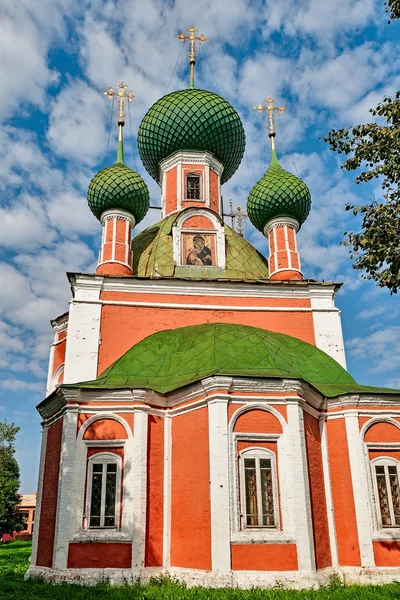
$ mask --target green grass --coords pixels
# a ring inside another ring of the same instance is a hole
[[[375,600],[400,599],[400,583],[381,586],[353,587],[344,587],[336,584],[320,590],[286,591],[278,589],[266,590],[255,589],[251,590],[194,588],[188,589],[181,585],[167,580],[156,580],[145,586],[138,585],[127,587],[110,587],[104,584],[92,587],[86,587],[64,584],[56,585],[46,584],[39,580],[25,582],[23,577],[28,565],[32,542],[18,541],[0,544],[0,600],[120,600],[272,600],[351,600],[355,599],[364,600]]]

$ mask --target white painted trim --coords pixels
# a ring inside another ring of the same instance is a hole
[[[163,563],[164,567],[170,567],[171,536],[171,484],[172,462],[172,426],[171,415],[167,411],[164,416],[164,467],[163,490]]]
[[[61,363],[57,368],[51,378],[49,387],[46,391],[46,395],[48,395],[56,388],[58,384],[58,380],[60,376],[64,371],[65,367],[65,363]]]
[[[294,229],[296,234],[300,227],[299,223],[296,219],[289,217],[276,217],[268,222],[265,226],[263,233],[268,239],[268,235],[270,231],[279,227],[284,227],[286,226]],[[276,249],[276,244],[275,247]]]
[[[75,465],[75,454],[77,423],[78,413],[77,409],[70,408],[65,414],[63,418],[63,425],[61,446],[60,465],[55,530],[53,558],[53,566],[57,569],[66,569],[68,552],[70,520],[75,508],[75,500],[73,492],[73,484]]]
[[[113,221],[118,220],[127,220],[130,224],[133,229],[136,223],[135,219],[131,213],[122,209],[110,209],[103,212],[100,217],[100,221],[103,226],[108,219]]]
[[[33,534],[32,549],[30,561],[30,565],[32,566],[36,565],[37,559],[38,535],[39,536],[42,505],[43,483],[47,441],[48,427],[42,427],[42,435],[40,457],[39,470],[38,474],[37,497],[35,513],[34,528]]]
[[[334,306],[333,299],[340,284],[332,283],[313,283],[306,281],[285,281],[285,282],[266,280],[262,282],[250,283],[240,281],[236,282],[210,281],[182,281],[178,279],[145,279],[145,280],[127,277],[104,277],[100,275],[91,275],[75,274],[70,277],[75,299],[78,300],[86,295],[86,291],[100,286],[101,291],[114,292],[178,295],[211,296],[251,298],[275,298],[306,299],[319,298],[322,302],[321,306],[328,308]]]
[[[206,190],[205,171],[203,168],[191,167],[182,167],[182,179],[181,188],[183,191],[183,196],[181,200],[181,204],[184,202],[198,202],[209,208],[206,201]],[[199,177],[200,183],[200,199],[191,199],[187,198],[187,177],[192,175]]]
[[[275,270],[269,275],[273,275],[280,272],[285,272],[290,271],[297,272],[301,274],[302,274],[300,270],[296,268],[287,266],[287,267],[277,269],[276,267]],[[286,250],[282,250],[274,253],[275,260],[275,264],[276,264],[277,256],[279,252],[283,252],[283,253],[287,254],[287,252]]]
[[[209,440],[210,482],[211,533],[211,548],[212,570],[222,570],[229,571],[231,567],[230,536],[230,504],[229,481],[228,446],[228,396],[220,396],[212,399],[208,404]]]
[[[146,523],[147,493],[147,457],[148,435],[148,414],[147,407],[134,409],[134,435],[132,451],[132,461],[131,474],[132,486],[129,491],[132,497],[133,514],[132,527],[132,535],[133,539],[132,550],[132,569],[140,569],[144,567],[145,561]]]
[[[328,586],[335,575],[347,585],[378,585],[398,581],[400,577],[400,567],[384,567],[365,569],[357,567],[343,567],[333,568],[329,567],[317,572],[281,571],[230,571],[229,573],[172,567],[168,569],[161,567],[146,568],[139,571],[126,569],[70,569],[66,572],[44,567],[31,567],[26,574],[25,579],[40,577],[50,583],[74,582],[85,585],[106,581],[113,585],[136,584],[138,579],[143,583],[149,582],[152,577],[168,576],[184,583],[189,587],[228,587],[244,589],[261,588],[308,589]]]
[[[101,280],[95,280],[96,284],[90,288],[82,287],[76,291],[76,299],[70,302],[68,334],[66,344],[66,349],[64,379],[64,383],[72,383],[94,379],[97,377],[97,372],[98,354],[100,333],[101,305],[99,301],[101,285]]]
[[[380,416],[375,417],[364,423],[360,430],[360,437],[364,440],[366,434],[369,428],[378,423],[385,423],[393,425],[399,429],[400,429],[400,422],[387,415],[395,411],[390,410],[388,413],[384,413],[381,411],[378,412],[374,410],[375,414],[379,414]],[[352,411],[347,411],[350,412]]]
[[[49,361],[48,368],[47,384],[46,389],[46,396],[50,394],[53,389],[54,389],[52,384],[53,378],[54,354],[55,356],[55,343],[53,343],[50,347]],[[55,336],[56,337],[57,333]]]
[[[328,525],[330,547],[332,566],[336,567],[339,563],[338,558],[338,552],[335,522],[334,508],[332,494],[331,480],[329,459],[327,433],[326,422],[325,416],[321,414],[319,420],[321,443],[321,449],[323,472],[325,496],[326,500],[327,517]]]
[[[69,536],[70,540],[91,541],[98,540],[100,534],[95,530],[86,530],[83,526],[83,516],[85,512],[85,485],[87,469],[87,450],[91,447],[100,447],[104,452],[107,448],[120,447],[124,448],[124,465],[122,499],[122,520],[121,529],[117,534],[127,539],[132,539],[135,522],[135,517],[132,493],[134,485],[132,464],[135,459],[133,436],[130,426],[124,418],[119,415],[104,411],[102,406],[98,411],[86,420],[80,428],[76,437],[75,470],[72,486],[74,501],[74,512],[70,522]],[[124,427],[128,439],[118,440],[84,440],[84,435],[87,429],[95,422],[102,419],[111,419],[116,421]],[[112,532],[101,534],[104,539],[115,534]],[[85,407],[80,407],[80,411],[86,414],[88,412]],[[132,407],[130,413],[134,412]]]
[[[377,479],[375,471],[375,466],[381,466],[385,467],[384,472],[389,501],[389,511],[392,522],[394,523],[395,517],[390,489],[390,484],[388,472],[386,467],[391,466],[395,466],[396,468],[398,480],[400,481],[400,461],[393,458],[393,457],[379,456],[370,461],[371,478],[373,483],[374,499],[375,516],[378,528],[378,531],[374,532],[375,536],[378,534],[382,534],[389,537],[391,532],[395,537],[399,537],[400,533],[400,529],[399,525],[394,525],[390,526],[382,524],[382,516],[379,508]]]
[[[304,426],[303,410],[298,402],[288,401],[287,406],[287,412],[291,459],[292,467],[292,507],[296,531],[298,559],[299,570],[314,571],[316,567],[315,563],[314,542],[309,479]]]
[[[360,435],[358,416],[356,411],[346,413],[345,422],[351,474],[359,545],[362,567],[368,567],[375,566],[375,562],[372,541],[372,532],[369,507],[370,502],[364,458],[363,454],[362,439]]]
[[[206,165],[211,168],[220,176],[222,175],[224,168],[222,164],[210,153],[206,151],[177,151],[161,161],[159,165],[160,173],[164,174],[176,166],[181,166],[182,164],[195,165]]]
[[[182,209],[182,164],[178,164],[176,168],[177,168],[177,179],[176,177],[177,183],[177,209],[180,210]]]
[[[258,397],[256,402],[247,403],[236,410],[229,422],[229,442],[230,496],[231,500],[230,505],[231,542],[240,544],[259,543],[295,543],[291,484],[291,442],[288,436],[288,425],[279,411],[269,404],[271,398],[266,398],[264,403]],[[237,466],[238,446],[238,441],[251,441],[256,444],[260,442],[277,442],[278,464],[277,478],[279,482],[278,486],[280,494],[279,503],[281,514],[281,530],[274,528],[263,528],[257,531],[248,529],[242,530],[240,520],[241,509],[239,495],[239,479]],[[282,435],[264,433],[235,433],[234,428],[239,416],[251,410],[262,410],[268,412],[278,419],[282,427]]]
[[[81,303],[92,304],[124,306],[150,307],[153,308],[176,309],[216,310],[237,311],[264,312],[338,312],[338,309],[334,308],[330,309],[314,309],[306,307],[301,307],[285,306],[281,307],[269,306],[247,306],[227,305],[205,304],[170,303],[156,302],[116,301],[118,300],[102,300],[95,302],[88,300]]]
[[[208,208],[210,208],[211,201],[210,186],[210,166],[206,163],[204,170],[205,190],[205,194],[204,199],[205,197],[205,203]]]
[[[214,267],[224,268],[226,259],[225,254],[225,233],[223,225],[216,215],[208,209],[204,209],[197,207],[193,207],[185,210],[178,219],[172,230],[173,240],[173,258],[176,265],[195,269],[214,268],[205,266],[198,267],[194,266],[192,267],[182,263],[182,233],[196,233],[208,235],[212,234],[216,235],[216,243],[217,263]],[[196,216],[201,216],[209,220],[214,227],[213,229],[184,228],[186,220]]]
[[[117,220],[115,216],[113,215],[111,216],[110,214],[110,218],[112,218],[113,228],[112,241],[112,254],[111,252],[112,261],[115,261],[116,255],[116,230]]]

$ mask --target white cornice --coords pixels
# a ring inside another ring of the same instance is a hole
[[[238,298],[282,298],[309,299],[318,298],[325,301],[332,307],[332,300],[341,284],[333,282],[320,283],[316,282],[281,283],[268,280],[264,282],[251,284],[239,282],[205,281],[191,281],[175,279],[162,280],[140,279],[129,277],[105,277],[81,274],[69,274],[73,291],[80,290],[98,290],[110,292],[118,292],[152,294],[158,294],[192,296],[216,296]]]
[[[265,225],[264,230],[264,234],[267,238],[269,233],[274,228],[287,226],[291,228],[295,229],[296,233],[299,230],[300,226],[299,222],[295,219],[290,217],[278,217],[271,220]]]
[[[224,167],[222,163],[215,158],[214,155],[206,151],[179,151],[172,154],[160,162],[159,167],[162,174],[179,165],[186,164],[203,164],[207,165],[221,177]]]
[[[135,226],[135,220],[131,213],[121,209],[111,209],[104,211],[101,215],[100,220],[102,225],[104,226],[105,221],[115,218],[122,220],[129,221],[132,228]]]

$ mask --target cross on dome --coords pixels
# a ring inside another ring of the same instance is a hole
[[[118,124],[120,125],[120,121],[122,121],[126,115],[124,112],[125,108],[125,100],[128,100],[130,103],[135,98],[134,94],[132,90],[128,90],[128,86],[123,82],[121,82],[118,89],[111,87],[107,90],[103,91],[103,94],[108,96],[111,99],[117,97],[118,101],[118,108],[117,113],[119,120]]]
[[[196,42],[205,43],[203,42],[209,41],[209,38],[205,37],[204,34],[197,35],[198,31],[192,24],[187,30],[186,28],[187,34],[183,32],[175,35],[175,39],[176,38],[180,39],[183,43],[188,40],[189,44],[189,51],[188,55],[190,59],[190,88],[194,88],[194,70],[195,60],[197,56],[196,46]]]
[[[264,102],[263,104],[259,104],[253,107],[256,110],[260,112],[268,111],[268,117],[269,125],[268,123],[269,131],[269,136],[271,140],[271,146],[272,150],[275,150],[275,144],[274,140],[275,134],[275,130],[274,111],[279,111],[277,112],[281,113],[288,109],[284,107],[277,107],[273,105],[275,101],[270,95]]]
[[[123,141],[123,136],[122,129],[125,124],[124,117],[127,115],[124,113],[125,107],[125,101],[132,102],[135,97],[132,90],[128,90],[128,86],[123,82],[121,82],[118,89],[111,87],[107,90],[103,90],[103,94],[108,96],[111,99],[118,98],[118,110],[116,111],[118,116],[118,129],[119,127],[118,145],[117,162],[124,162]]]

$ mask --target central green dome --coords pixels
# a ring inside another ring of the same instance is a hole
[[[211,152],[223,164],[224,168],[221,178],[221,183],[228,181],[239,167],[245,148],[245,133],[240,117],[234,108],[222,97],[212,92],[194,88],[190,88],[171,93],[161,98],[148,110],[141,123],[138,133],[138,146],[141,159],[147,171],[158,183],[159,179],[159,163],[174,152],[195,150]]]
[[[157,332],[137,343],[95,380],[79,384],[70,384],[76,387],[101,388],[149,388],[161,393],[166,393],[213,375],[300,379],[308,382],[327,396],[333,396],[351,391],[362,391],[367,388],[358,385],[348,372],[333,359],[321,350],[299,339],[283,334],[245,325],[220,323],[210,323]]]

